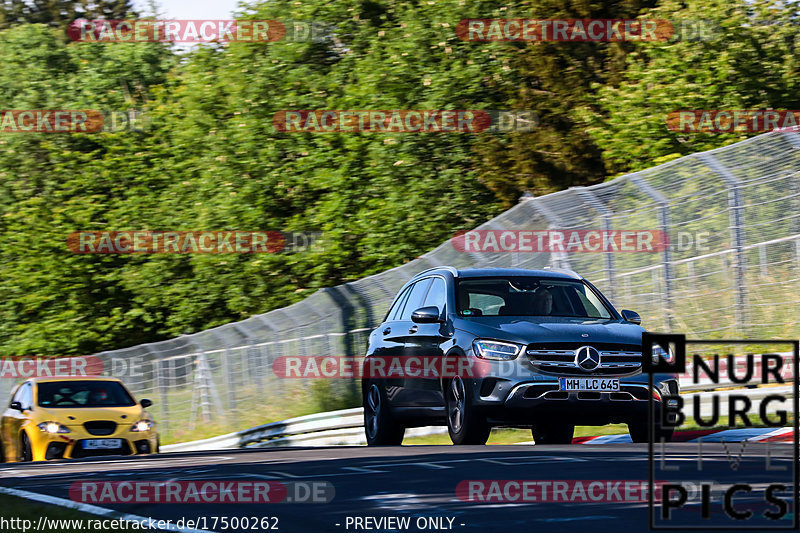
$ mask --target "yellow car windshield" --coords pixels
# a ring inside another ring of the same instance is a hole
[[[135,405],[135,401],[128,392],[120,383],[112,381],[63,381],[59,382],[44,382],[38,384],[38,406],[49,408],[94,407],[127,407]]]

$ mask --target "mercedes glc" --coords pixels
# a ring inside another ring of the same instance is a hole
[[[575,426],[627,423],[633,442],[646,442],[649,437],[648,408],[651,395],[659,412],[663,396],[678,394],[677,375],[656,373],[652,390],[648,385],[648,375],[642,372],[642,329],[638,313],[625,310],[618,312],[596,287],[573,271],[557,269],[534,270],[514,269],[462,269],[439,267],[419,273],[399,291],[382,323],[370,335],[364,368],[386,369],[398,360],[417,359],[414,371],[384,373],[366,370],[362,382],[365,432],[369,445],[396,445],[402,442],[406,428],[446,424],[454,444],[485,444],[493,426],[530,428],[536,444],[571,444]],[[671,430],[654,426],[655,439],[670,440]],[[397,369],[413,368],[400,362]],[[379,358],[393,363],[377,365]],[[659,354],[654,346],[653,357],[669,355]]]

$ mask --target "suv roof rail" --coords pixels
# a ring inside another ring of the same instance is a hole
[[[566,268],[554,267],[547,266],[543,268],[546,270],[550,270],[554,272],[558,272],[567,275],[576,279],[583,279],[583,277],[574,271]]]
[[[422,271],[416,274],[412,279],[420,276],[427,273],[435,270],[439,270],[443,269],[448,271],[457,277],[459,272],[454,267],[445,265],[443,266],[439,266],[430,268]]]

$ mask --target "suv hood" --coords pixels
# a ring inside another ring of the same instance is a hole
[[[530,317],[503,317],[458,318],[456,327],[462,329],[479,337],[528,344],[536,342],[548,342],[623,343],[641,345],[642,333],[646,330],[640,326],[626,322],[610,319],[581,319],[548,317],[544,318]],[[582,338],[582,333],[589,336]]]

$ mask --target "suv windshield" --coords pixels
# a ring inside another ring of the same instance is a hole
[[[72,407],[127,407],[135,405],[135,401],[128,392],[120,383],[113,381],[64,381],[60,382],[44,382],[38,384],[38,406],[51,408]]]
[[[578,280],[530,277],[516,277],[494,278],[470,278],[457,281],[457,307],[459,316],[545,316],[587,318],[611,318],[611,312],[588,286]]]

